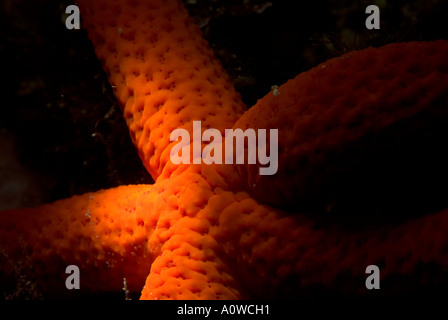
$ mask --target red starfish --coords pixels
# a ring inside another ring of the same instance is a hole
[[[280,96],[269,94],[234,124],[244,111],[243,105],[197,30],[188,19],[186,11],[176,2],[134,1],[124,4],[97,1],[93,4],[81,1],[82,13],[99,56],[104,62],[121,103],[133,138],[145,165],[156,181],[154,185],[126,186],[71,198],[38,208],[2,212],[0,239],[3,276],[37,274],[37,282],[51,292],[66,292],[63,270],[71,263],[80,266],[84,286],[96,290],[119,291],[124,277],[131,290],[139,290],[146,279],[141,298],[214,298],[274,297],[307,294],[317,290],[356,293],[364,290],[365,266],[378,263],[382,269],[382,278],[387,284],[406,273],[417,276],[422,264],[425,271],[434,264],[444,280],[448,266],[442,253],[446,250],[446,211],[398,223],[394,221],[378,227],[318,218],[301,214],[293,214],[262,204],[265,200],[277,204],[293,203],[309,184],[308,171],[311,178],[320,178],[313,170],[321,169],[319,155],[297,172],[290,170],[303,154],[310,155],[309,146],[321,148],[324,159],[334,159],[330,148],[319,140],[302,141],[304,126],[294,126],[316,97],[311,90],[321,81],[324,88],[340,79],[340,71],[347,67],[339,59],[330,61],[279,88]],[[191,122],[196,119],[211,128],[225,129],[233,127],[288,127],[280,142],[280,150],[298,144],[304,147],[283,153],[279,165],[279,175],[263,179],[253,173],[257,166],[248,167],[195,165],[174,166],[169,160],[169,132],[182,126],[191,132]],[[424,45],[414,43],[355,53],[343,59],[352,60],[352,68],[363,67],[374,54],[389,60],[408,49],[418,53],[400,65],[407,68],[435,48],[439,53],[423,68],[437,73],[416,82],[416,88],[430,91],[425,100],[417,100],[415,108],[395,110],[386,102],[384,109],[392,115],[372,120],[371,125],[362,125],[355,136],[344,131],[328,140],[328,144],[345,146],[370,132],[380,131],[388,125],[411,117],[413,111],[423,115],[427,107],[442,116],[446,102],[446,66],[441,58],[448,51],[445,41]],[[353,112],[343,111],[346,102],[329,109],[331,114],[320,117],[311,112],[312,122],[320,125],[311,134],[319,136],[336,120],[347,121],[346,129],[357,116],[365,115],[365,105],[356,105]],[[316,100],[319,106],[332,99],[323,95]],[[297,93],[297,88],[308,88],[302,99]],[[293,175],[292,182],[286,183],[285,174]],[[430,284],[440,279],[422,279]],[[414,278],[409,283],[417,283],[423,278]],[[330,170],[339,168],[330,162]],[[299,192],[288,192],[295,186]],[[139,27],[147,22],[148,29]],[[399,106],[404,99],[400,94]]]

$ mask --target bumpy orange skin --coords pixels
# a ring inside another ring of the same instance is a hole
[[[155,180],[169,159],[171,147],[178,142],[170,142],[170,135],[173,130],[179,128],[187,129],[192,136],[192,120],[202,120],[203,129],[215,128],[224,133],[224,129],[230,128],[246,109],[228,77],[201,34],[199,29],[190,18],[185,8],[177,1],[79,1],[85,28],[89,31],[89,37],[94,45],[97,56],[102,61],[118,100],[124,108],[124,116],[128,124],[131,136],[147,169]]]
[[[120,291],[123,285],[123,278],[127,279],[128,289],[139,290],[155,254],[148,252],[147,242],[157,221],[157,216],[151,209],[157,194],[152,191],[152,187],[147,185],[130,185],[86,194],[63,200],[36,208],[5,211],[1,212],[0,254],[1,272],[0,283],[6,283],[6,277],[12,277],[13,282],[18,281],[22,274],[28,272],[26,281],[35,281],[39,291],[57,294],[66,291],[65,280],[68,276],[65,272],[66,266],[74,264],[81,269],[82,288],[91,291],[100,286],[109,291]],[[14,293],[12,288],[3,288],[4,292]]]
[[[34,278],[42,288],[53,294],[66,294],[64,269],[69,264],[79,265],[82,275],[81,286],[98,291],[120,291],[126,277],[129,290],[142,290],[141,299],[220,299],[301,297],[322,293],[365,294],[365,267],[376,263],[381,269],[382,293],[390,294],[447,280],[448,214],[446,210],[416,218],[391,218],[380,221],[375,217],[313,216],[298,212],[294,214],[266,205],[263,201],[276,202],[284,192],[287,200],[304,192],[306,198],[309,183],[303,176],[325,164],[326,155],[337,149],[346,155],[345,145],[354,142],[367,132],[378,130],[424,109],[447,110],[445,87],[432,80],[446,76],[445,62],[435,53],[425,67],[440,74],[412,78],[410,91],[392,87],[401,93],[390,96],[403,102],[405,96],[423,88],[430,93],[411,107],[394,110],[384,94],[349,96],[342,94],[347,86],[358,86],[364,90],[382,79],[381,70],[352,79],[342,71],[342,60],[335,59],[281,87],[279,96],[268,95],[236,122],[245,109],[223,71],[183,8],[177,1],[99,1],[83,0],[79,2],[84,23],[115,89],[135,143],[146,166],[156,180],[155,185],[127,186],[71,198],[37,208],[0,212],[0,284],[7,283],[12,276]],[[223,130],[233,126],[280,125],[281,164],[296,170],[292,176],[298,183],[279,180],[286,174],[280,165],[279,176],[266,181],[253,174],[253,167],[226,165],[174,165],[169,159],[171,130],[184,127],[191,132],[192,120],[200,120],[204,126]],[[395,45],[395,49],[420,52],[420,56],[427,56],[430,48],[446,50],[446,42]],[[396,57],[397,78],[407,80],[401,73],[410,71],[408,62],[390,54],[391,46],[374,51],[378,59]],[[362,59],[372,60],[370,49],[344,57],[355,66],[366,66]],[[293,162],[305,156],[314,159],[308,167]],[[372,120],[353,127],[359,116],[370,116]],[[374,112],[370,105],[390,111],[391,116]],[[329,125],[341,126],[341,130],[331,129],[331,136],[324,127]],[[35,271],[20,268],[24,260]],[[421,59],[413,58],[413,67],[419,67]],[[321,108],[325,111],[321,118],[313,108]],[[316,148],[322,148],[322,159],[314,153]],[[335,89],[329,85],[341,81]],[[313,124],[305,119],[312,116]],[[329,138],[326,144],[321,136]],[[434,118],[439,112],[430,113]]]
[[[279,95],[268,94],[238,120],[233,128],[279,129],[279,156],[278,173],[270,176],[258,175],[260,165],[239,165],[239,172],[253,195],[261,201],[282,207],[292,207],[296,209],[323,210],[335,199],[351,202],[357,199],[362,203],[370,205],[380,198],[409,186],[406,192],[402,190],[402,201],[406,202],[415,197],[421,197],[430,184],[435,187],[430,191],[436,193],[447,177],[446,164],[446,153],[441,146],[448,137],[448,43],[442,40],[428,43],[415,42],[389,45],[352,52],[325,62],[287,82],[278,89]],[[373,194],[376,199],[368,198],[367,194]],[[419,171],[425,171],[424,176],[418,176]],[[316,208],[318,203],[324,208]]]

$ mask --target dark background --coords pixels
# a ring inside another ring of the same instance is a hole
[[[124,184],[151,183],[152,179],[142,165],[132,144],[115,98],[84,30],[66,30],[65,25],[65,8],[74,2],[51,0],[2,0],[0,4],[0,55],[1,59],[0,146],[0,208],[32,206],[73,195]],[[271,85],[279,85],[324,61],[348,51],[395,42],[418,40],[448,39],[448,5],[446,1],[279,1],[253,0],[186,0],[187,8],[198,23],[231,77],[247,105],[252,105],[270,91]],[[365,26],[365,8],[372,3],[381,8],[381,30],[367,30]]]

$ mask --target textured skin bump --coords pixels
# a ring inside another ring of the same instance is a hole
[[[263,202],[282,207],[293,207],[302,209],[323,210],[334,204],[333,199],[352,204],[357,200],[364,209],[382,198],[387,204],[393,200],[387,194],[393,194],[400,206],[412,199],[430,202],[441,189],[440,185],[448,178],[446,166],[447,157],[443,147],[448,137],[448,41],[441,40],[433,42],[414,42],[388,45],[380,48],[370,48],[332,59],[307,72],[302,73],[279,88],[279,96],[269,93],[237,121],[234,128],[271,128],[279,130],[279,157],[278,172],[271,176],[259,176],[258,171],[259,165],[239,165],[239,172],[252,194]]]
[[[170,135],[173,130],[179,128],[187,129],[192,137],[192,120],[202,121],[202,129],[215,128],[224,133],[224,129],[230,128],[243,112],[245,108],[227,75],[185,9],[179,1],[148,1],[130,0],[126,1],[80,0],[79,4],[84,27],[95,47],[96,54],[102,62],[119,102],[124,108],[124,116],[128,124],[131,136],[146,167],[155,180],[169,159],[171,147],[178,142],[170,142]]]
[[[70,292],[65,288],[65,279],[69,276],[64,272],[68,265],[77,265],[81,271],[81,284],[83,289],[95,291],[99,288],[108,291],[120,291],[123,285],[123,278],[127,279],[128,289],[139,290],[149,271],[153,256],[147,249],[147,242],[157,220],[157,214],[151,210],[151,203],[155,200],[149,185],[136,185],[134,186],[124,186],[73,197],[36,208],[4,211],[0,212],[0,285],[4,294],[9,289],[16,290],[25,275],[26,280],[34,283],[40,292],[48,292],[55,294]],[[7,294],[13,295],[21,293],[11,291]],[[8,288],[8,283],[14,287]]]

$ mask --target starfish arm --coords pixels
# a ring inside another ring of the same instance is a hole
[[[381,282],[381,294],[388,295],[410,293],[447,282],[448,260],[446,253],[448,249],[448,238],[445,233],[448,226],[448,209],[406,221],[398,221],[381,224],[373,218],[342,222],[343,219],[317,219],[298,214],[292,216],[267,206],[258,203],[247,194],[241,193],[238,201],[232,203],[223,210],[218,222],[220,227],[214,230],[213,236],[225,250],[225,254],[233,258],[234,269],[238,272],[234,276],[240,280],[239,285],[250,289],[250,297],[293,298],[303,297],[308,298],[325,294],[346,294],[350,296],[367,293],[365,282],[367,277],[366,266],[376,265],[380,268]]]
[[[223,193],[228,186],[224,179],[211,166],[187,165],[176,166],[169,163],[162,174],[169,175],[171,179],[161,179],[157,184],[158,193],[157,206],[165,208],[148,243],[150,252],[159,252],[154,262],[142,293],[141,299],[235,299],[247,297],[245,288],[241,287],[223,252],[221,245],[213,235],[213,230],[220,227],[217,222],[220,214],[229,204],[236,201],[232,192]]]
[[[364,207],[366,203],[374,203],[382,198],[389,204],[394,201],[409,204],[411,199],[426,199],[426,204],[434,202],[435,196],[444,197],[440,193],[448,175],[446,168],[447,154],[442,147],[448,138],[448,61],[448,41],[440,40],[431,42],[416,42],[393,44],[378,48],[369,48],[329,60],[289,81],[278,89],[279,95],[269,93],[239,119],[233,128],[278,129],[278,172],[273,175],[258,175],[260,165],[245,164],[238,167],[241,176],[251,193],[260,201],[282,207],[316,209],[316,204],[321,205],[324,211],[334,198],[352,204],[356,201]]]
[[[216,255],[214,251],[218,251],[219,245],[216,240],[207,234],[203,235],[195,231],[191,230],[191,223],[185,224],[186,230],[183,234],[174,236],[163,245],[161,255],[156,258],[153,264],[145,285],[142,292],[141,299],[180,299],[184,300],[199,299],[215,300],[230,299],[242,299],[242,291],[235,278],[232,276],[233,272],[227,267],[225,262]]]
[[[35,283],[44,293],[59,294],[70,294],[65,285],[65,280],[69,275],[64,273],[68,265],[77,265],[80,270],[80,288],[95,291],[120,291],[123,285],[123,277],[127,280],[128,290],[140,291],[149,270],[153,256],[148,250],[147,241],[158,219],[158,215],[151,205],[155,196],[150,185],[129,185],[82,195],[34,208],[11,210],[0,212],[0,286],[4,292],[11,286],[14,291],[28,281]],[[12,292],[13,295],[20,292]]]
[[[196,120],[201,121],[202,128],[216,128],[223,134],[225,128],[230,128],[243,112],[245,108],[227,75],[202,36],[199,28],[195,25],[180,1],[175,0],[165,1],[101,1],[79,0],[79,4],[84,25],[95,48],[98,58],[102,61],[119,102],[124,108],[124,116],[128,124],[132,138],[147,169],[155,180],[162,171],[170,156],[171,147],[178,142],[170,140],[170,135],[173,130],[180,128],[186,129],[192,137],[192,121]]]

